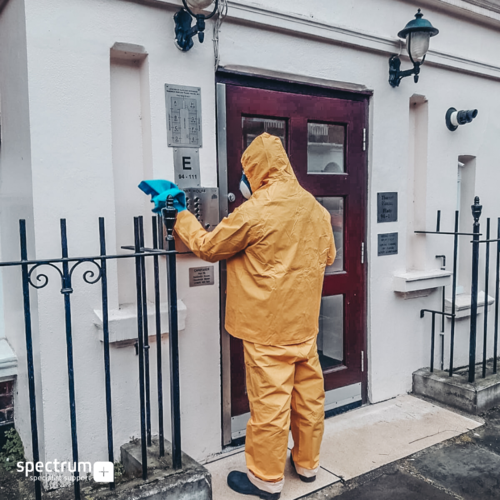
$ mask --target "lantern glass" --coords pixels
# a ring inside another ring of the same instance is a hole
[[[413,62],[417,62],[421,63],[427,52],[429,48],[430,34],[429,32],[416,31],[408,33],[407,38],[407,49],[411,58]]]

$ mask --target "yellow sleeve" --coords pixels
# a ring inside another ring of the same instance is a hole
[[[330,225],[330,243],[328,251],[327,260],[327,264],[328,266],[332,264],[333,264],[334,261],[336,256],[336,249],[334,237],[333,232]]]
[[[220,260],[226,259],[245,249],[253,240],[256,231],[245,215],[241,210],[236,209],[232,214],[222,220],[212,232],[207,232],[192,213],[187,210],[182,211],[178,214],[175,228],[175,232],[192,252],[198,257],[209,262],[216,262]]]

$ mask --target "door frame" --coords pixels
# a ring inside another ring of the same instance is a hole
[[[369,100],[374,92],[367,90],[348,90],[322,85],[300,83],[289,79],[291,75],[286,78],[259,76],[244,73],[219,70],[216,74],[216,120],[219,199],[219,215],[221,220],[228,215],[227,141],[226,124],[226,85],[232,85],[315,96],[345,99],[365,102],[365,126],[368,137],[369,114]],[[221,397],[222,409],[221,414],[222,446],[228,446],[232,443],[231,409],[230,336],[224,328],[225,320],[225,288],[227,272],[225,260],[219,263],[220,285],[219,293],[220,301],[221,364]],[[363,327],[362,350],[364,354],[364,364],[362,373],[361,394],[363,404],[367,402],[368,361],[367,350],[367,304],[368,286],[366,285],[363,300]],[[368,174],[366,180],[364,202],[364,210],[366,218],[364,241],[365,241],[364,278],[367,285],[368,265],[366,257],[368,222]],[[365,169],[368,169],[368,151],[366,151],[365,160]]]

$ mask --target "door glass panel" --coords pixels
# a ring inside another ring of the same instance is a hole
[[[308,122],[308,129],[307,174],[336,174],[345,172],[344,163],[345,128],[343,125],[327,124]]]
[[[318,352],[321,365],[323,370],[343,364],[344,354],[344,328],[343,295],[322,296],[319,321],[319,331],[317,339]]]
[[[285,138],[286,136],[286,120],[280,119],[276,119],[265,117],[249,117],[243,116],[242,119],[243,141],[243,149],[247,148],[255,138],[265,132],[280,138],[285,149],[287,150]]]
[[[344,270],[343,248],[344,236],[344,201],[343,197],[318,197],[317,200],[321,205],[327,209],[330,214],[336,249],[336,257],[334,263],[331,265],[326,267],[325,274],[327,275]]]

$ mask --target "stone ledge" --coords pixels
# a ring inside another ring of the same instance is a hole
[[[435,370],[432,374],[427,367],[413,372],[413,392],[415,393],[464,411],[471,414],[478,414],[500,404],[500,374],[491,374],[485,378],[481,378],[478,372],[476,374],[476,381],[473,383],[469,383],[466,376],[457,374],[449,377],[448,373],[440,370]],[[476,365],[480,368],[481,365]]]
[[[394,291],[403,294],[410,294],[415,293],[415,297],[428,295],[433,289],[449,285],[451,282],[451,272],[438,269],[433,270],[421,271],[409,271],[405,273],[394,275],[393,284]],[[410,296],[405,298],[411,298],[411,294]]]
[[[113,309],[109,310],[108,320],[109,330],[109,342],[119,347],[133,344],[137,339],[137,306],[134,304],[124,304],[118,309]],[[154,303],[148,302],[147,306],[148,314],[148,322],[150,334],[149,339],[154,342],[156,338],[155,329],[155,307]],[[185,323],[187,315],[187,307],[180,299],[177,303],[178,315],[178,330],[181,331],[185,329]],[[160,309],[162,332],[162,336],[167,335],[169,326],[168,313],[168,303],[162,303]],[[95,318],[94,323],[98,330],[99,339],[103,342],[102,310],[94,310]]]
[[[456,318],[459,319],[466,318],[470,317],[471,313],[471,301],[472,299],[470,294],[456,294]],[[477,313],[478,315],[484,313],[485,301],[485,294],[483,290],[478,293],[477,306],[478,304]],[[445,298],[445,310],[447,313],[451,313],[452,305],[451,298]],[[494,298],[488,295],[488,300],[487,302],[489,308],[494,302]]]

